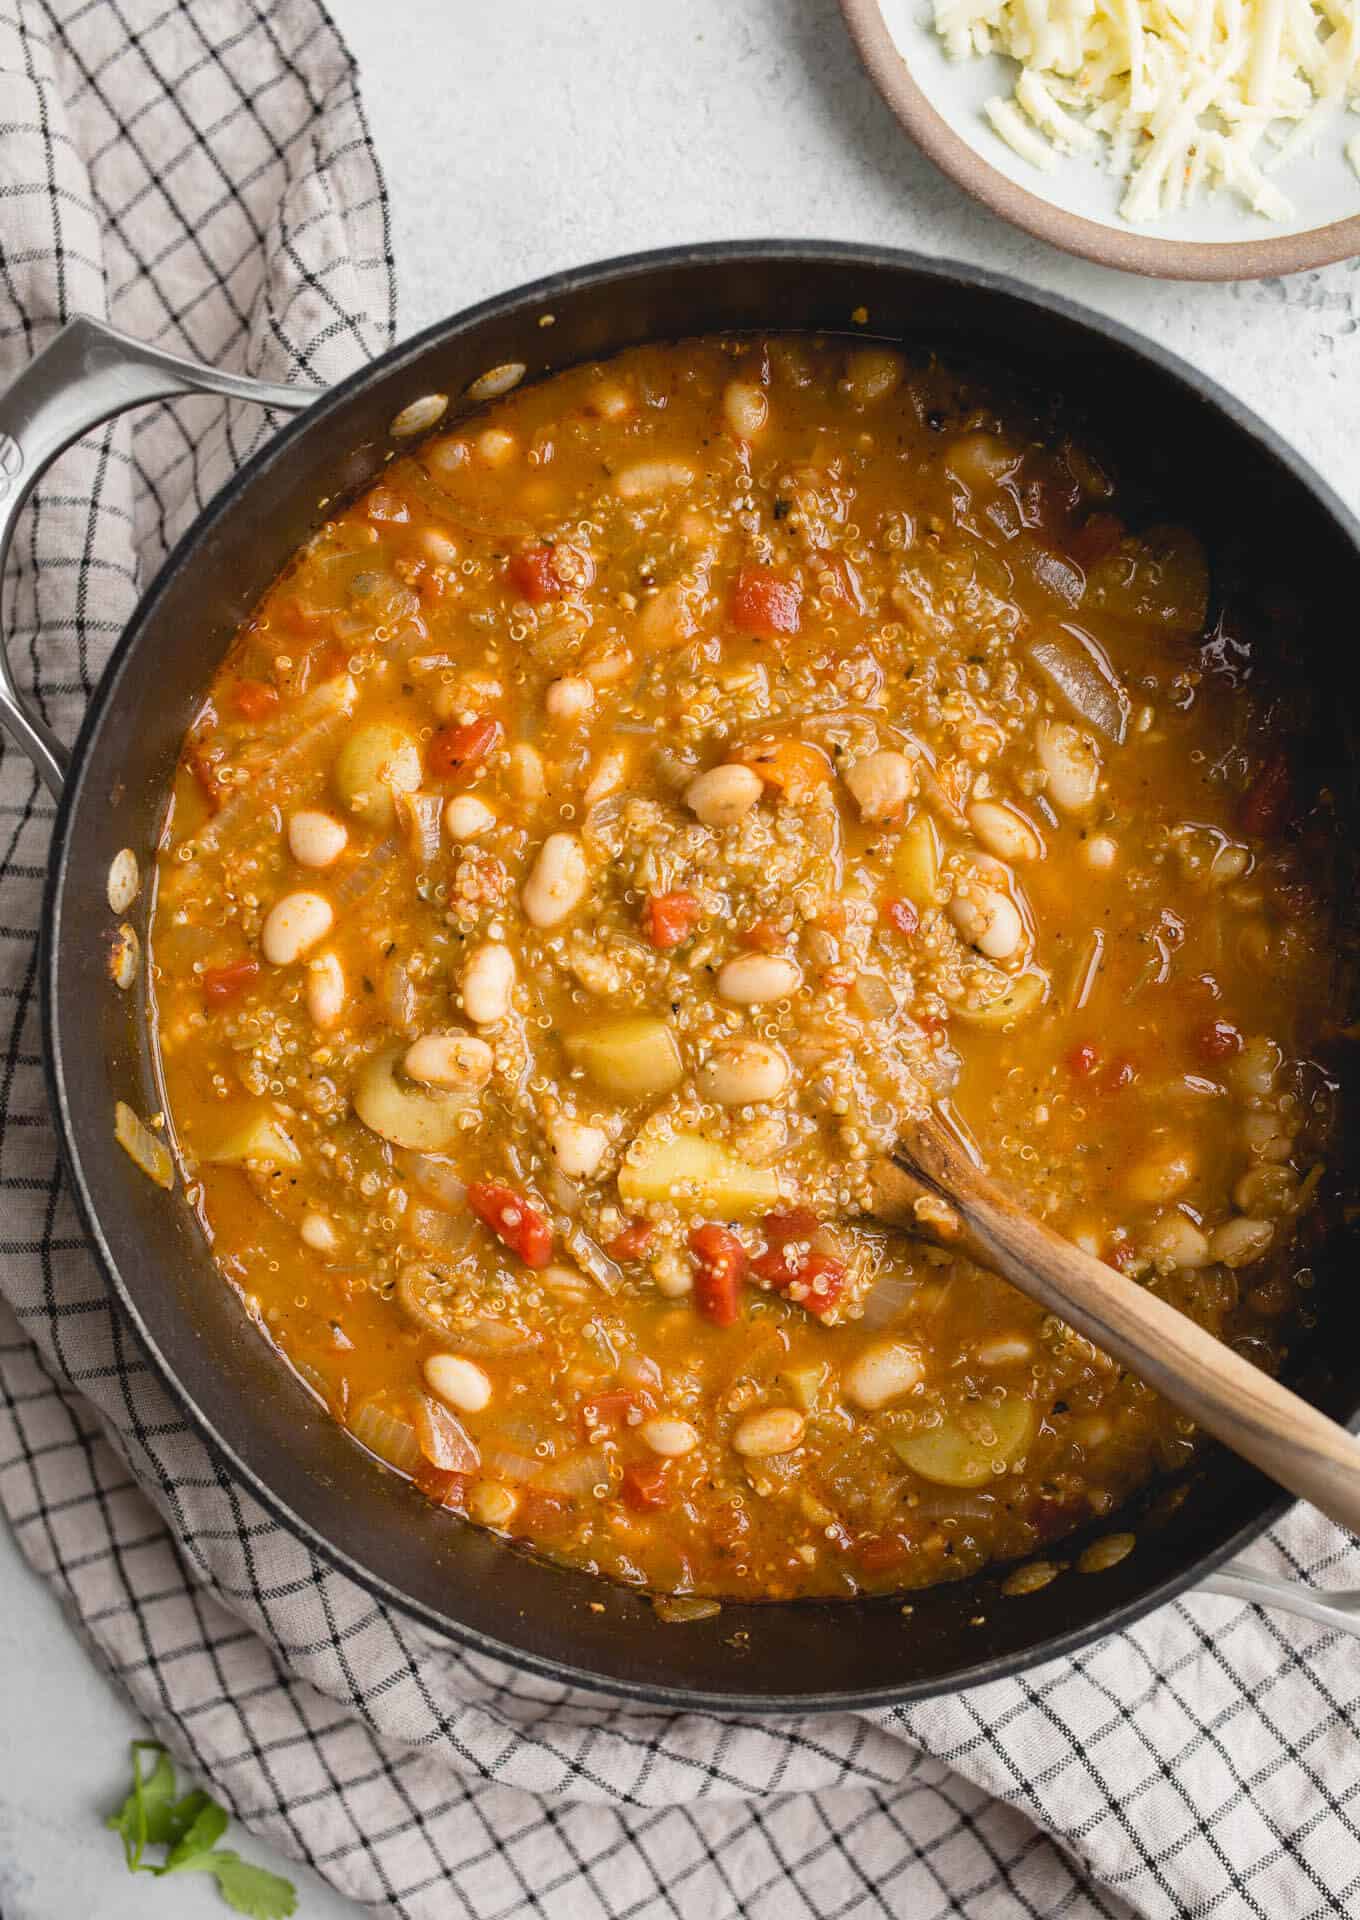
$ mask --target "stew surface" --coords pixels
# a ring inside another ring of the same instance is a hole
[[[522,389],[415,449],[314,538],[239,635],[186,742],[161,847],[150,959],[172,1138],[218,1264],[268,1338],[353,1437],[437,1503],[561,1558],[661,1592],[772,1598],[921,1586],[1037,1549],[1190,1457],[1191,1426],[1059,1321],[959,1258],[873,1225],[872,1165],[930,1102],[1052,1223],[1271,1367],[1309,1284],[1293,1239],[1321,1174],[1329,1084],[1308,1058],[1329,1009],[1329,941],[1291,772],[1243,638],[1215,607],[1199,541],[1129,505],[1106,467],[1056,426],[965,376],[873,346],[779,338],[651,348]]]

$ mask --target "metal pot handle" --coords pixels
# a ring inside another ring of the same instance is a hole
[[[51,461],[90,429],[124,410],[147,402],[187,395],[216,395],[290,412],[305,408],[322,390],[277,385],[211,369],[143,344],[94,319],[82,316],[70,321],[0,396],[0,577],[4,569],[20,510]],[[14,679],[0,629],[0,722],[27,756],[55,799],[60,795],[70,754],[42,720],[25,705]]]
[[[1204,1579],[1194,1591],[1217,1593],[1263,1607],[1277,1607],[1315,1621],[1330,1628],[1360,1637],[1360,1589],[1353,1591],[1319,1590],[1308,1586],[1302,1581],[1255,1569],[1241,1562],[1229,1562]]]

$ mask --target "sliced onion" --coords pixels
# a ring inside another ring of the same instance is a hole
[[[447,1210],[462,1212],[466,1207],[467,1185],[450,1163],[437,1157],[416,1153],[408,1153],[402,1157],[402,1167],[425,1196]]]
[[[411,854],[421,866],[432,866],[438,859],[441,848],[441,819],[443,804],[442,796],[436,793],[413,792],[396,794],[395,801],[398,813],[406,827]]]
[[[1117,744],[1123,744],[1133,705],[1103,648],[1094,638],[1076,626],[1064,623],[1046,628],[1026,649],[1031,660],[1077,715]]]
[[[577,1450],[539,1472],[536,1484],[542,1491],[574,1497],[585,1497],[599,1484],[608,1483],[609,1477],[607,1462],[602,1454],[589,1450]]]
[[[336,731],[353,706],[356,695],[355,683],[347,673],[322,682],[305,700],[297,713],[290,717],[291,734],[287,744],[273,753],[256,778],[237,788],[210,822],[195,835],[202,852],[223,848],[242,825],[256,820],[286,792],[291,791],[303,766],[314,762],[318,749],[331,732]]]
[[[599,1246],[597,1242],[579,1225],[573,1225],[566,1237],[567,1247],[579,1267],[608,1294],[614,1295],[622,1288],[625,1278],[623,1271]]]
[[[541,1344],[541,1335],[517,1324],[482,1315],[466,1320],[459,1319],[451,1322],[452,1332],[462,1350],[484,1357],[495,1357],[534,1349]]]
[[[1035,546],[1021,557],[1035,582],[1044,590],[1071,608],[1077,607],[1083,599],[1086,588],[1085,576],[1079,568],[1059,555],[1047,549]]]
[[[457,1473],[475,1473],[481,1465],[478,1449],[456,1414],[442,1403],[428,1396],[421,1396],[415,1408],[415,1431],[420,1451],[429,1464],[442,1471]]]
[[[544,1184],[547,1196],[560,1211],[573,1218],[580,1214],[584,1203],[584,1197],[576,1183],[562,1173],[554,1166],[549,1171]]]
[[[482,1448],[483,1465],[487,1472],[511,1484],[525,1486],[535,1483],[544,1463],[502,1444],[484,1440]]]
[[[407,1236],[423,1247],[454,1258],[470,1250],[477,1233],[476,1223],[471,1213],[454,1214],[441,1209],[418,1206],[412,1208],[407,1221]]]
[[[368,853],[361,855],[329,893],[338,918],[341,912],[351,910],[372,892],[401,851],[401,837],[394,833]]]
[[[917,1277],[905,1275],[889,1269],[879,1275],[865,1299],[859,1325],[872,1330],[881,1328],[894,1322],[907,1310],[920,1290],[922,1283]]]
[[[393,1409],[380,1393],[362,1402],[350,1424],[350,1431],[359,1442],[386,1464],[404,1473],[412,1473],[420,1466],[422,1455],[413,1420],[408,1412]]]
[[[987,1493],[975,1493],[956,1488],[941,1488],[937,1490],[922,1488],[913,1502],[911,1509],[913,1516],[924,1518],[954,1518],[980,1520],[995,1520],[997,1512],[997,1500],[995,1495]]]
[[[404,961],[394,957],[388,959],[383,968],[380,1002],[388,1027],[398,1032],[410,1032],[415,1024],[416,992]]]
[[[174,1184],[173,1158],[165,1143],[150,1131],[135,1112],[123,1101],[115,1103],[115,1138],[142,1172],[158,1186],[168,1191]]]

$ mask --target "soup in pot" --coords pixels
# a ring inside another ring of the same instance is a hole
[[[239,634],[185,743],[161,851],[149,955],[172,1140],[217,1264],[265,1335],[353,1438],[441,1506],[565,1561],[659,1592],[770,1599],[921,1587],[1041,1548],[1191,1457],[1190,1424],[1092,1345],[984,1270],[874,1223],[871,1171],[914,1116],[934,1104],[1035,1211],[1123,1273],[1273,1366],[1300,1308],[1298,1229],[1322,1174],[1328,1085],[1311,1059],[1332,1003],[1326,907],[1309,883],[1327,816],[1294,779],[1275,713],[1192,529],[1161,522],[1054,419],[971,375],[871,344],[772,338],[650,347],[517,390],[401,457],[314,537]]]

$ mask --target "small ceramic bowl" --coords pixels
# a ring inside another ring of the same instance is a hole
[[[1132,226],[1117,211],[1125,183],[1110,174],[1099,159],[1060,156],[1053,172],[1042,171],[1014,153],[983,116],[984,102],[997,93],[1010,97],[1016,74],[1015,62],[1000,56],[950,61],[934,29],[932,0],[839,0],[849,29],[868,71],[900,122],[933,161],[970,194],[1011,223],[1072,253],[1105,265],[1165,278],[1225,280],[1275,276],[1326,265],[1360,253],[1360,182],[1342,150],[1357,123],[1347,116],[1273,178],[1297,208],[1293,219],[1277,223],[1255,214],[1232,192],[1217,192],[1153,226]]]

